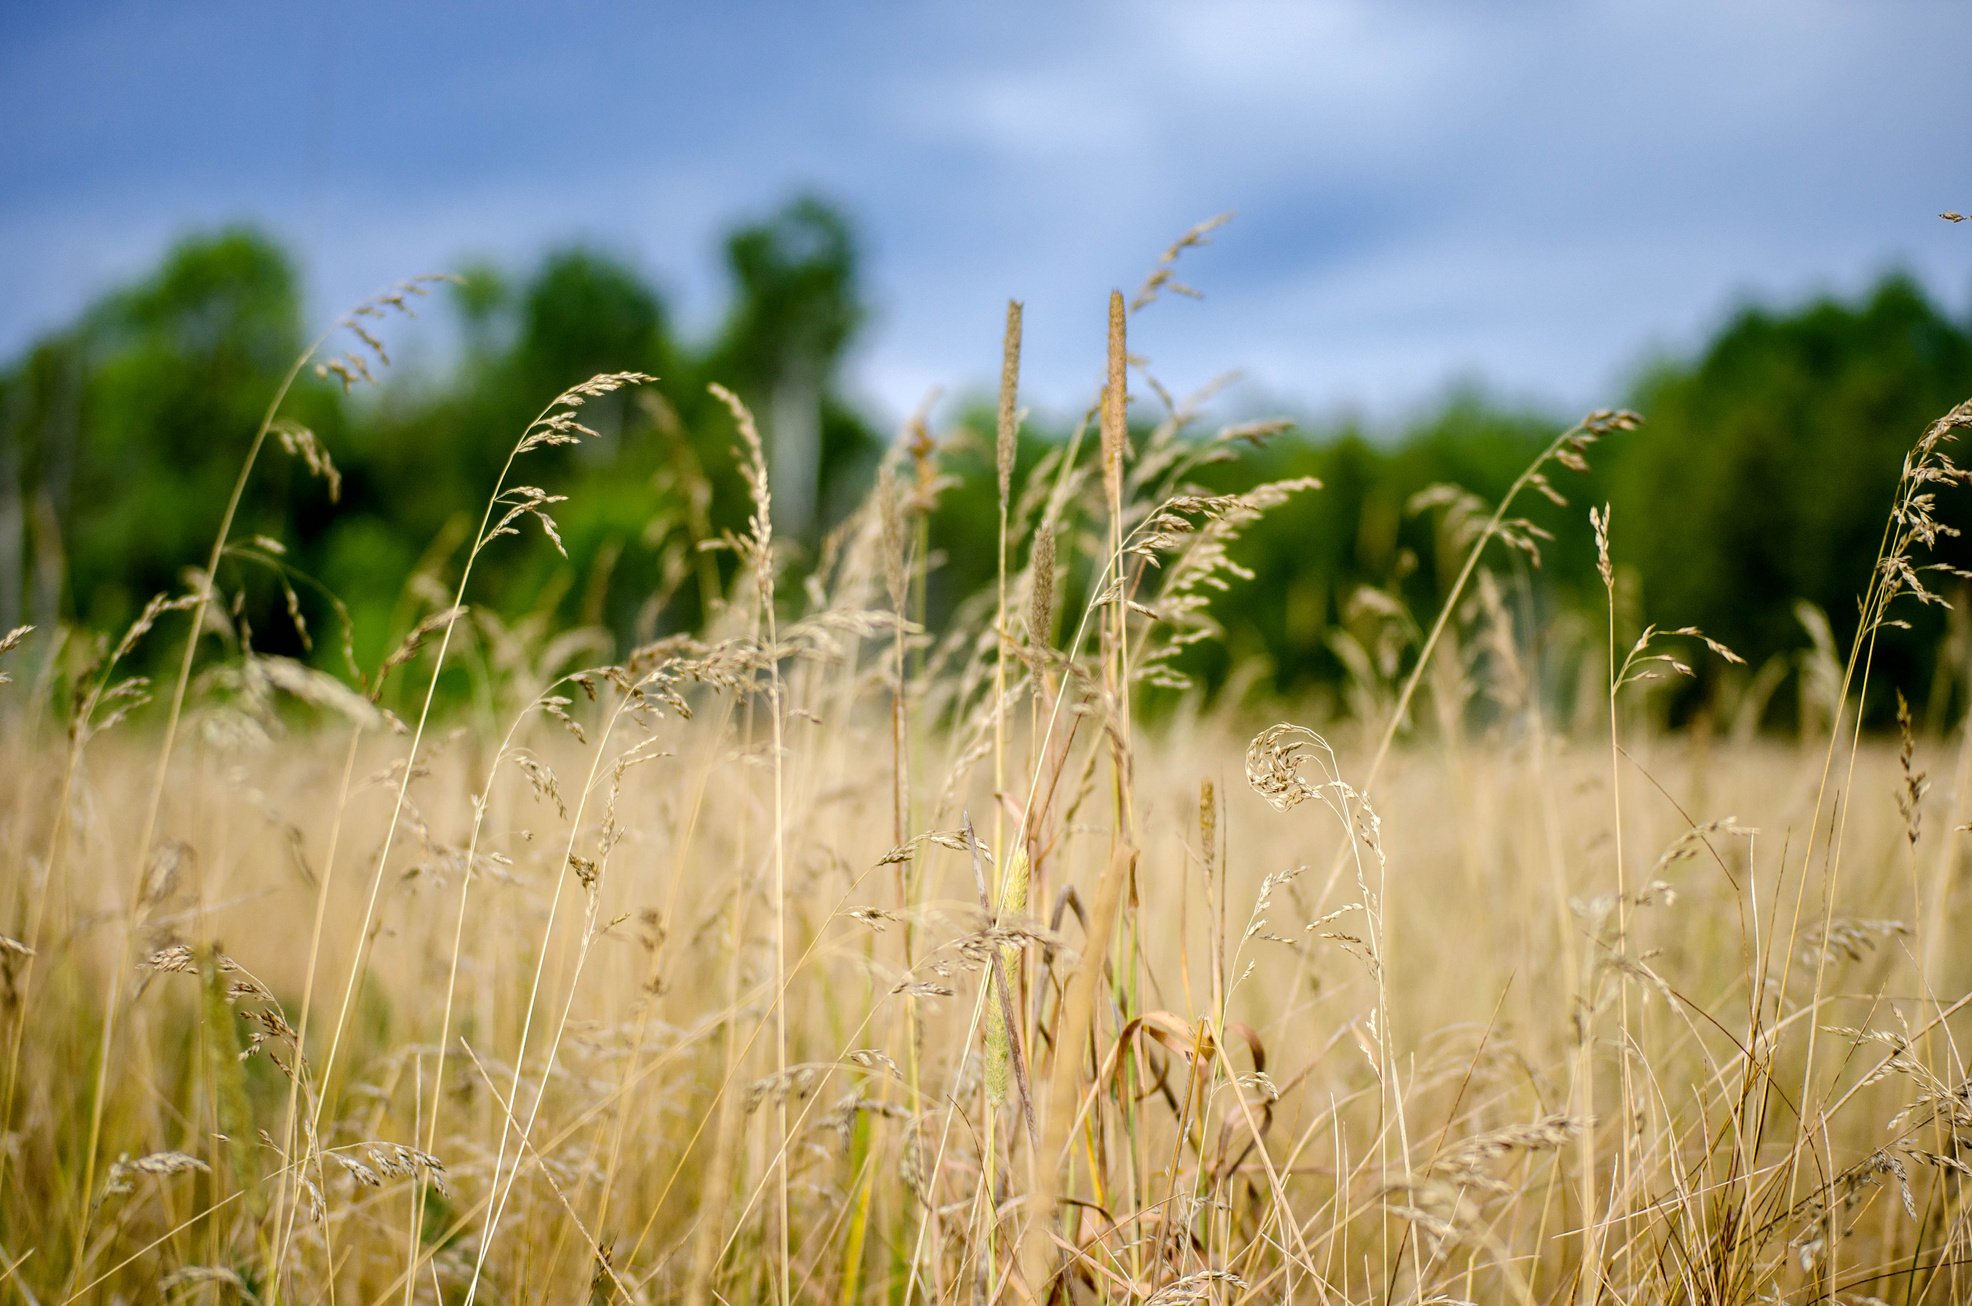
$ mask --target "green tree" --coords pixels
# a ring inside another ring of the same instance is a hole
[[[868,315],[859,286],[860,258],[846,217],[817,198],[803,196],[764,220],[738,228],[727,238],[725,254],[735,297],[708,359],[708,374],[733,388],[754,409],[769,443],[769,462],[778,526],[797,538],[813,533],[836,481],[859,464],[870,443],[868,429],[839,397],[839,371],[846,350]]]
[[[1618,507],[1613,553],[1640,574],[1646,613],[1665,624],[1698,624],[1756,661],[1802,644],[1792,604],[1804,598],[1828,612],[1840,639],[1854,626],[1857,598],[1868,581],[1904,453],[1930,421],[1972,393],[1972,329],[1947,317],[1908,277],[1891,277],[1857,303],[1823,299],[1791,313],[1749,308],[1735,317],[1696,359],[1656,366],[1638,388],[1634,404],[1646,417],[1645,429],[1617,450],[1610,493]],[[1929,624],[1919,637],[1892,636],[1879,652],[1885,682],[1914,683],[1936,630]],[[1964,505],[1946,502],[1947,520],[1966,520]],[[1964,565],[1964,549],[1952,543],[1946,553]]]
[[[298,284],[292,265],[278,247],[254,233],[236,230],[181,242],[153,275],[97,304],[73,329],[43,342],[6,378],[4,476],[12,476],[30,543],[0,550],[0,561],[31,567],[38,576],[66,573],[64,610],[95,626],[120,625],[149,594],[172,588],[208,543],[245,447],[279,378],[301,347]],[[277,471],[250,507],[243,534],[287,519],[303,492]],[[332,396],[313,392],[297,401],[313,423],[334,426],[340,415]],[[18,579],[0,591],[19,593]]]

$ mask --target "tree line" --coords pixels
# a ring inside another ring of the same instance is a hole
[[[608,631],[620,643],[699,626],[732,564],[706,544],[745,521],[746,491],[731,457],[732,421],[707,384],[727,385],[757,413],[767,441],[778,526],[798,570],[861,497],[891,436],[844,395],[843,362],[869,318],[855,233],[826,203],[800,198],[725,237],[726,302],[717,328],[696,340],[679,331],[663,295],[627,261],[591,247],[559,248],[518,274],[482,267],[416,306],[448,327],[442,364],[395,366],[383,386],[347,388],[334,372],[304,376],[283,410],[335,463],[333,486],[299,457],[272,461],[257,477],[234,537],[277,542],[228,557],[241,620],[261,649],[335,662],[338,642],[305,634],[348,626],[358,664],[380,657],[423,609],[419,589],[458,558],[513,434],[556,392],[598,371],[644,370],[663,382],[598,406],[591,419],[607,438],[563,451],[547,472],[571,566],[536,546],[488,557],[482,603]],[[1615,401],[1642,414],[1644,427],[1610,442],[1558,505],[1537,498],[1525,513],[1537,551],[1498,558],[1521,637],[1532,645],[1599,617],[1604,598],[1585,511],[1607,502],[1625,624],[1696,625],[1740,651],[1768,694],[1796,676],[1801,651],[1851,631],[1905,451],[1931,420],[1972,393],[1972,323],[1894,274],[1857,296],[1742,309],[1695,349],[1650,364]],[[295,261],[265,234],[234,229],[185,239],[149,274],[105,297],[0,370],[0,632],[22,622],[114,632],[201,561],[250,435],[308,333]],[[1346,695],[1416,642],[1399,613],[1434,611],[1473,505],[1495,501],[1572,415],[1511,406],[1464,389],[1395,431],[1314,417],[1201,474],[1212,489],[1311,475],[1324,483],[1255,523],[1237,549],[1254,578],[1217,601],[1224,637],[1187,654],[1203,684],[1254,693]],[[937,563],[925,601],[936,614],[993,584],[995,501],[991,397],[982,391],[919,429],[918,465],[936,464],[939,504],[926,529]],[[1883,682],[1942,713],[1964,697],[1944,615],[1928,610],[1877,650]],[[1022,431],[1018,461],[1027,470],[1069,438],[1065,426],[1030,419]],[[1161,414],[1146,388],[1132,416],[1148,428]]]

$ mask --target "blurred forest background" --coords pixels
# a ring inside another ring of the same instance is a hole
[[[869,487],[878,456],[894,438],[845,395],[842,364],[868,314],[854,230],[826,203],[802,198],[725,239],[728,298],[719,329],[694,340],[676,329],[664,298],[631,264],[590,247],[560,248],[522,272],[475,267],[419,305],[457,347],[440,365],[396,367],[377,389],[306,376],[283,412],[318,435],[341,473],[336,493],[297,459],[274,459],[259,470],[234,537],[277,536],[284,555],[244,546],[228,560],[256,646],[341,670],[344,607],[357,663],[371,666],[431,604],[420,578],[453,573],[499,464],[523,424],[563,387],[605,369],[650,371],[661,383],[599,404],[588,419],[608,438],[565,451],[539,482],[570,499],[556,511],[573,567],[537,541],[487,556],[479,596],[512,623],[529,615],[606,630],[620,644],[699,626],[728,557],[698,546],[743,521],[747,501],[731,458],[732,424],[705,384],[726,383],[759,413],[773,463],[777,526],[797,575]],[[1847,638],[1904,452],[1929,421],[1972,392],[1972,321],[1893,275],[1857,299],[1743,309],[1688,355],[1660,359],[1608,402],[1641,412],[1645,427],[1601,447],[1593,473],[1529,515],[1560,538],[1514,596],[1537,639],[1603,618],[1586,507],[1614,504],[1613,550],[1632,624],[1699,625],[1749,659],[1733,686],[1761,725],[1788,723],[1807,653]],[[22,622],[115,632],[201,559],[261,412],[309,335],[296,264],[276,242],[248,229],[187,238],[150,275],[110,296],[0,369],[0,631]],[[1456,512],[1413,502],[1444,482],[1494,501],[1573,414],[1506,406],[1476,389],[1454,393],[1397,430],[1308,415],[1234,464],[1207,469],[1221,489],[1309,474],[1325,483],[1259,522],[1237,549],[1257,578],[1219,599],[1225,640],[1200,647],[1192,670],[1209,689],[1335,700],[1406,639],[1397,610],[1429,611],[1456,558]],[[932,523],[934,616],[993,583],[992,395],[941,402],[916,432],[920,469],[948,476]],[[1881,679],[1939,715],[1955,700],[1935,610],[1929,628],[1896,636],[1876,653]],[[1068,437],[1068,422],[1037,415],[1022,429],[1022,466]],[[1134,421],[1156,422],[1160,399],[1134,378]],[[1700,711],[1719,683],[1687,692],[1678,712]],[[307,642],[287,616],[290,591],[315,638]],[[391,327],[386,345],[410,341],[429,324]]]

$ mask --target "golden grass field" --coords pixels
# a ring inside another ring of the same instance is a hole
[[[147,691],[99,659],[66,718],[20,706],[0,720],[0,966],[0,1285],[20,1301],[962,1301],[1538,1303],[1962,1302],[1972,1296],[1961,1128],[1972,1130],[1964,857],[1972,740],[1960,726],[1881,739],[1856,730],[1872,631],[1923,596],[1936,493],[1959,478],[1946,453],[1972,405],[1944,417],[1913,450],[1877,565],[1858,559],[1863,633],[1808,677],[1823,696],[1796,737],[1659,726],[1648,677],[1726,653],[1693,632],[1597,631],[1547,666],[1515,614],[1515,502],[1630,419],[1601,413],[1559,438],[1504,502],[1464,523],[1465,564],[1441,613],[1420,615],[1411,657],[1320,733],[1227,703],[1138,714],[1136,688],[1211,627],[1201,600],[1239,575],[1227,551],[1241,526],[1300,486],[1216,498],[1188,491],[1182,421],[1127,448],[1120,299],[1100,417],[1018,498],[1008,485],[1018,332],[1011,319],[1000,435],[1006,581],[946,631],[919,626],[930,481],[901,448],[805,593],[780,593],[760,443],[733,401],[756,503],[734,589],[712,628],[576,673],[582,643],[470,613],[471,561],[368,686],[184,635],[227,620],[199,576],[125,641],[164,640],[170,666]],[[580,408],[642,378],[618,374],[561,395],[515,449],[585,438]],[[471,559],[553,502],[503,473]],[[464,707],[430,710],[447,657],[505,669]],[[29,702],[37,666],[25,645],[0,663]],[[1599,547],[1605,515],[1550,546]],[[1545,705],[1557,676],[1580,687],[1566,716]]]

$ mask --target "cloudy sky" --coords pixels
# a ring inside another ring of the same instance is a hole
[[[1972,313],[1972,229],[1939,222],[1940,209],[1972,210],[1972,102],[1965,91],[1972,7],[1957,0],[1506,0],[1485,4],[1405,0],[1093,0],[520,5],[345,1],[332,5],[0,1],[0,359],[153,261],[176,235],[236,220],[259,222],[298,252],[322,315],[399,276],[483,257],[519,267],[552,243],[581,238],[628,255],[664,288],[685,323],[705,325],[719,304],[718,232],[804,188],[841,202],[863,231],[878,315],[855,360],[855,388],[886,413],[907,411],[931,385],[963,389],[993,375],[1004,298],[1028,302],[1028,381],[1042,404],[1079,403],[1099,373],[1104,292],[1136,285],[1159,250],[1194,222],[1227,209],[1239,216],[1184,268],[1205,302],[1172,301],[1146,316],[1132,344],[1177,388],[1240,367],[1252,398],[1395,413],[1460,379],[1484,378],[1506,394],[1572,406],[1611,400],[1642,357],[1694,342],[1738,302],[1854,291],[1891,266],[1912,270],[1956,313]]]

